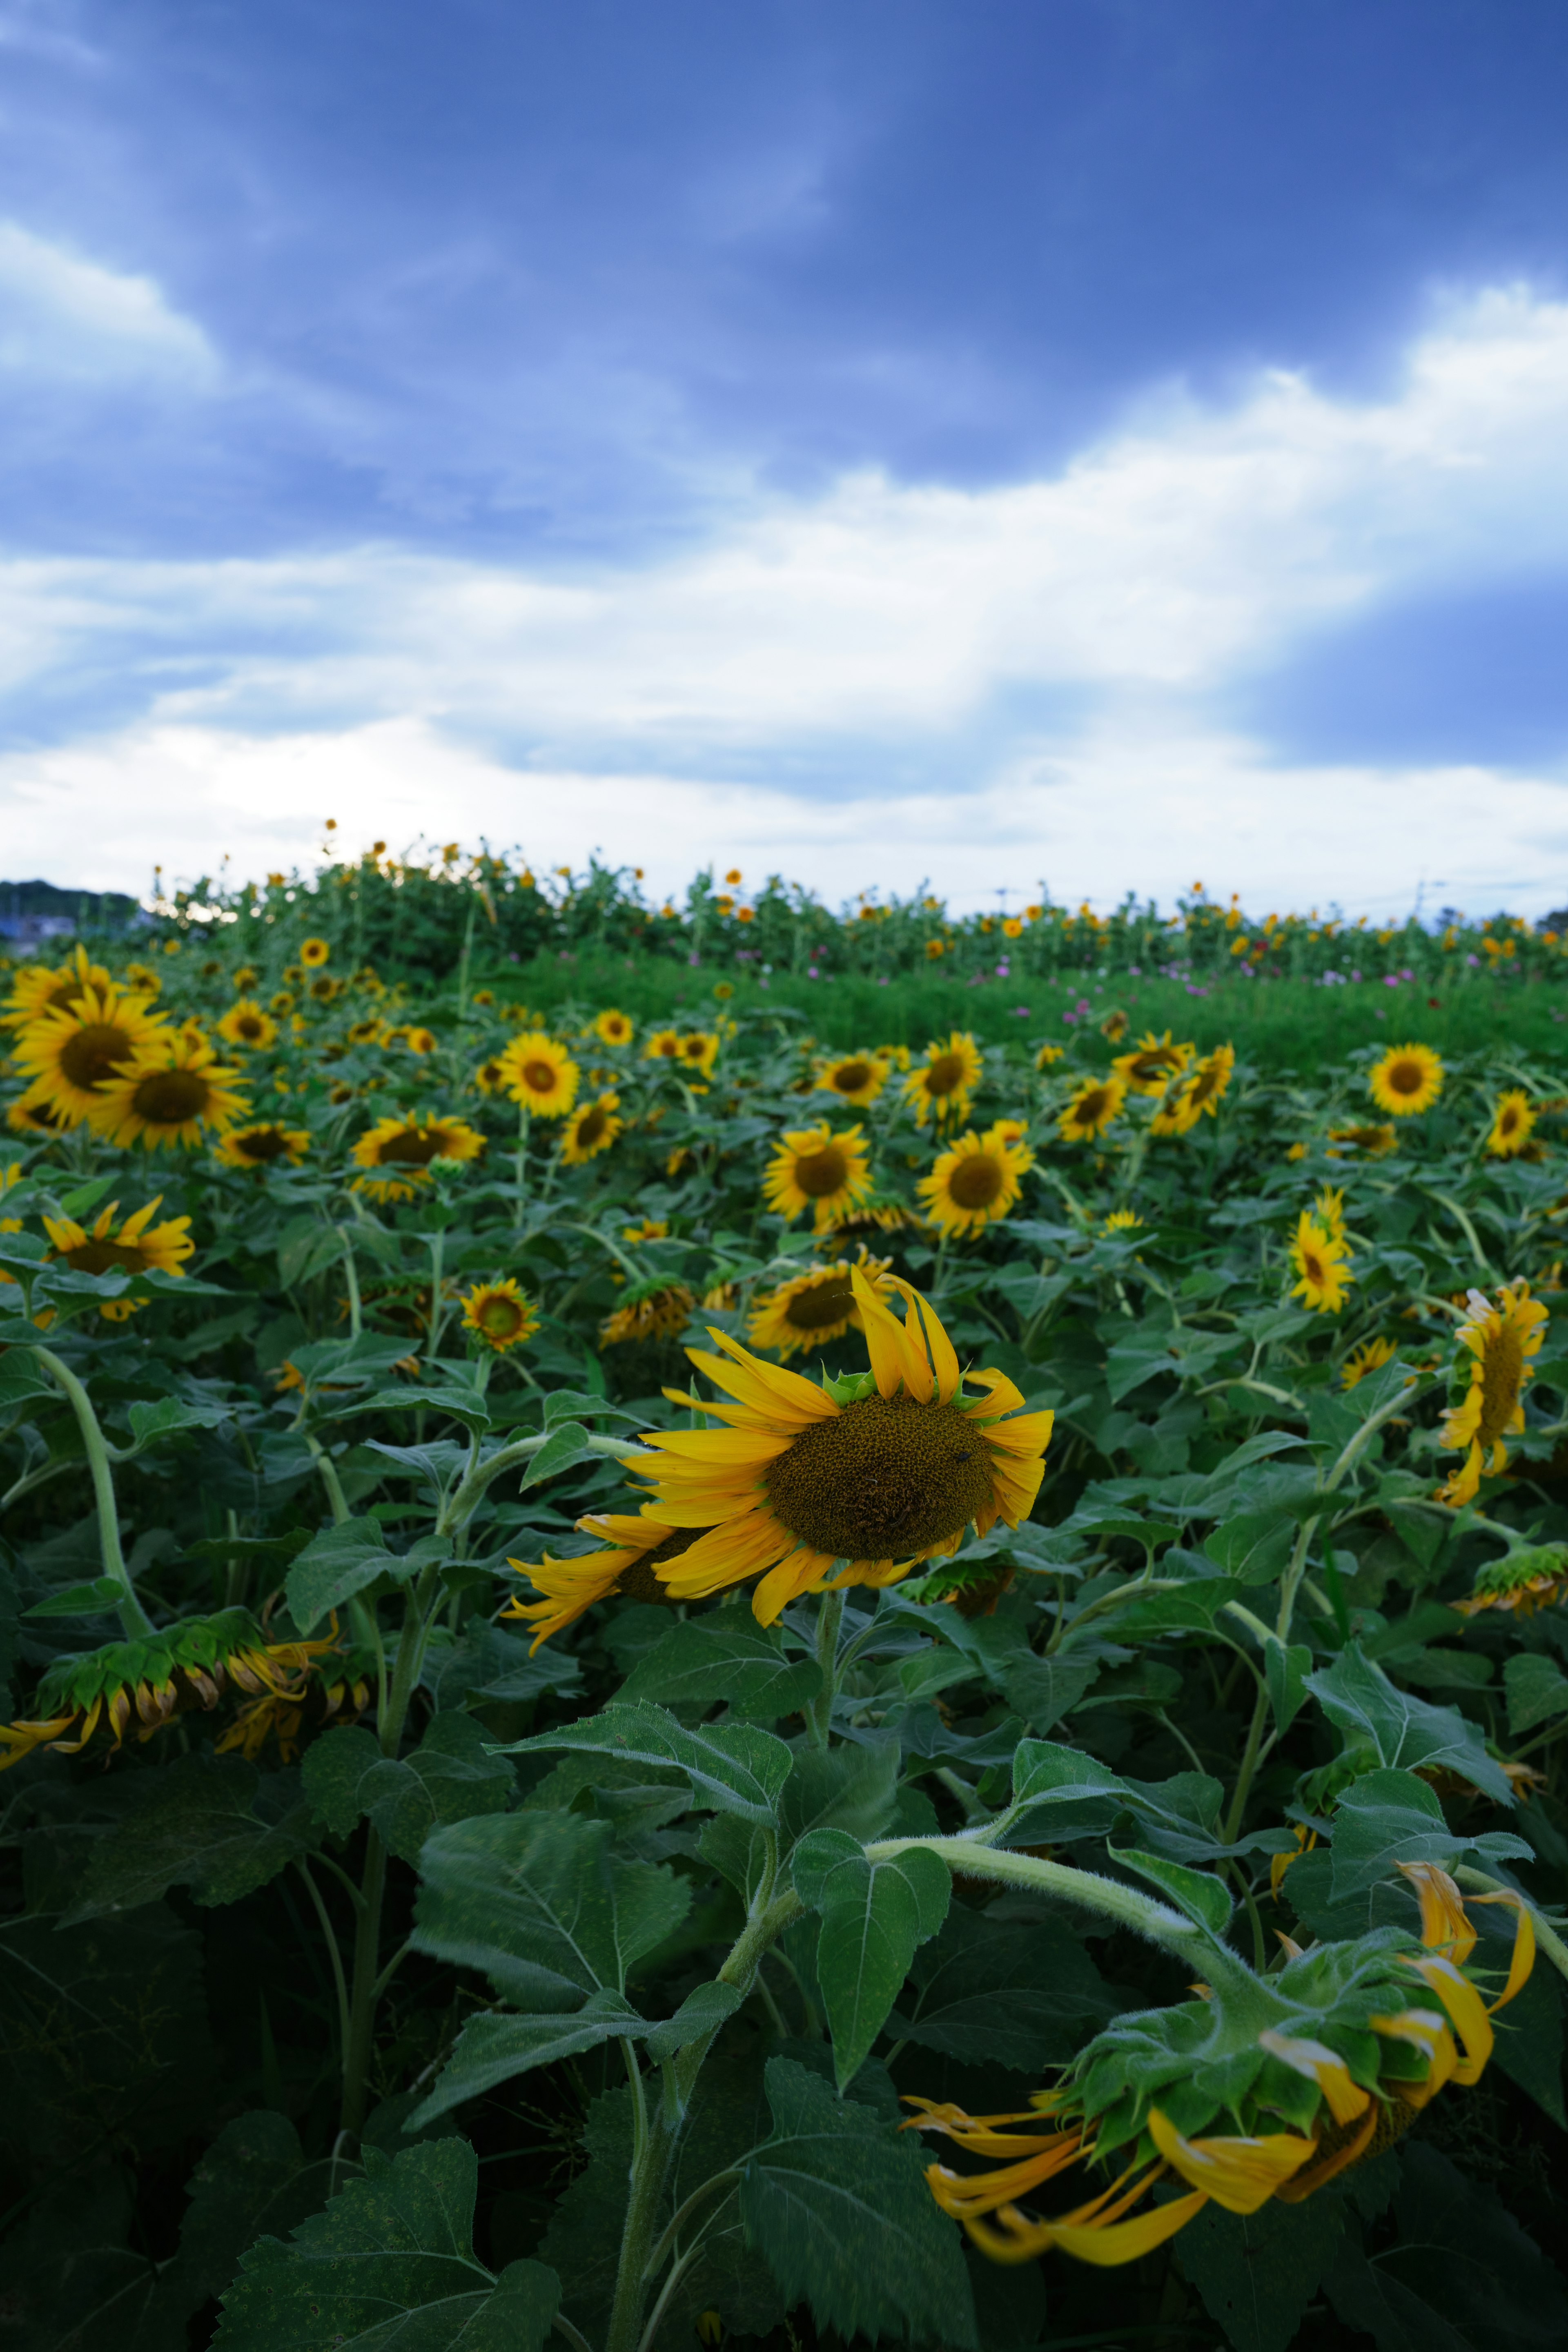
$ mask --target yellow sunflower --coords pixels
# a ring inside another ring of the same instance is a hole
[[[1196,1048],[1191,1042],[1174,1043],[1169,1028],[1159,1037],[1147,1031],[1136,1048],[1115,1058],[1111,1066],[1122,1076],[1131,1092],[1141,1095],[1160,1095],[1171,1081],[1184,1073],[1194,1059]],[[1053,1054],[1059,1054],[1060,1048],[1052,1048]]]
[[[299,951],[299,962],[307,969],[316,969],[325,965],[330,959],[331,950],[329,942],[319,937],[310,937],[303,941]]]
[[[857,1381],[824,1388],[758,1358],[716,1329],[710,1334],[723,1356],[687,1350],[695,1368],[736,1401],[703,1406],[726,1429],[651,1433],[646,1442],[662,1459],[647,1473],[653,1515],[667,1525],[706,1529],[663,1580],[676,1599],[692,1601],[760,1576],[752,1604],[758,1622],[771,1624],[792,1600],[810,1590],[894,1582],[920,1559],[955,1552],[970,1523],[983,1535],[1000,1517],[1011,1528],[1027,1517],[1038,1490],[1053,1415],[1022,1413],[1023,1397],[1004,1373],[992,1370],[963,1375],[949,1337],[927,1302],[902,1280],[893,1284],[907,1303],[901,1325],[858,1266],[850,1275],[872,1369]],[[964,1394],[965,1376],[979,1394]]]
[[[696,1304],[688,1286],[663,1277],[627,1286],[621,1304],[601,1325],[600,1349],[616,1344],[677,1337],[686,1327]]]
[[[982,1135],[968,1131],[938,1158],[931,1173],[916,1181],[928,1222],[947,1234],[964,1236],[982,1231],[988,1223],[1005,1218],[1019,1199],[1022,1177],[1033,1164],[1034,1154],[1016,1139],[1017,1122],[1004,1122],[1014,1132],[1005,1135],[996,1127]]]
[[[630,1044],[635,1034],[635,1025],[629,1017],[615,1007],[602,1010],[596,1016],[593,1024],[595,1033],[604,1044],[613,1046],[621,1046]]]
[[[933,1118],[938,1125],[955,1123],[968,1116],[973,1091],[981,1080],[984,1065],[981,1051],[973,1034],[953,1031],[945,1042],[934,1040],[928,1045],[924,1064],[915,1066],[902,1082],[904,1094],[921,1126]]]
[[[847,1104],[863,1109],[875,1100],[886,1083],[889,1073],[887,1063],[873,1055],[864,1053],[817,1061],[815,1073],[816,1090],[832,1092]]]
[[[363,1169],[389,1171],[385,1175],[362,1175],[354,1180],[353,1189],[364,1192],[377,1201],[395,1202],[412,1199],[416,1188],[427,1182],[430,1163],[437,1158],[466,1162],[478,1159],[485,1148],[485,1138],[464,1122],[416,1113],[384,1117],[354,1144],[353,1158]]]
[[[248,1100],[234,1089],[240,1073],[217,1064],[206,1045],[183,1037],[161,1041],[142,1053],[124,1074],[100,1088],[89,1119],[95,1132],[121,1148],[195,1148],[205,1139],[205,1129],[221,1137],[249,1111]]]
[[[154,1048],[170,1034],[165,1016],[150,1013],[143,999],[123,995],[111,984],[100,990],[86,982],[69,1004],[50,1008],[22,1028],[13,1050],[16,1065],[33,1080],[24,1098],[28,1105],[44,1104],[64,1126],[76,1127],[100,1105],[100,1087],[114,1079],[142,1053]]]
[[[1513,1088],[1504,1091],[1498,1100],[1486,1147],[1489,1156],[1515,1157],[1525,1150],[1537,1116],[1524,1089]]]
[[[715,1033],[691,1032],[683,1035],[680,1041],[679,1059],[686,1067],[696,1070],[702,1077],[710,1075],[720,1048],[721,1039]]]
[[[1437,1054],[1425,1045],[1411,1044],[1388,1048],[1368,1075],[1368,1088],[1377,1108],[1393,1117],[1405,1117],[1425,1111],[1437,1098],[1444,1082],[1444,1066]]]
[[[1037,1053],[1034,1066],[1037,1072],[1042,1072],[1065,1056],[1065,1047],[1048,1042],[1041,1045]]]
[[[1123,1109],[1128,1085],[1119,1073],[1113,1072],[1104,1079],[1086,1079],[1079,1085],[1067,1107],[1058,1116],[1057,1123],[1059,1135],[1068,1141],[1089,1140],[1102,1135]]]
[[[646,1510],[638,1514],[592,1514],[576,1522],[579,1530],[599,1537],[604,1549],[576,1558],[555,1559],[547,1555],[538,1566],[510,1559],[507,1565],[527,1579],[544,1598],[535,1603],[514,1598],[500,1613],[500,1620],[525,1620],[536,1627],[530,1654],[597,1601],[617,1593],[643,1602],[675,1604],[658,1571],[662,1564],[687,1550],[697,1538],[698,1529],[668,1528]]]
[[[79,945],[72,959],[60,967],[24,966],[16,975],[0,1025],[22,1026],[52,1011],[71,1009],[89,987],[100,995],[113,986],[107,968],[90,962],[84,949]],[[156,976],[149,974],[146,980],[132,982],[129,992],[151,999],[159,990]]]
[[[563,1131],[562,1157],[564,1165],[579,1165],[610,1148],[626,1124],[616,1114],[620,1098],[613,1092],[606,1092],[572,1115]]]
[[[500,1057],[492,1056],[478,1066],[473,1075],[474,1087],[482,1094],[490,1095],[500,1090],[505,1084],[506,1073]]]
[[[816,1231],[822,1232],[832,1220],[835,1211],[858,1206],[873,1189],[868,1148],[858,1125],[835,1136],[824,1121],[810,1129],[785,1131],[763,1176],[763,1193],[768,1206],[789,1221],[812,1208]]]
[[[237,996],[247,996],[256,987],[259,975],[256,968],[242,964],[230,974],[231,983]],[[134,965],[127,967],[128,977],[133,985],[142,984],[137,976],[148,968]]]
[[[1112,1008],[1101,1018],[1098,1024],[1100,1033],[1111,1044],[1119,1044],[1130,1026],[1129,1015],[1121,1008]]]
[[[216,1024],[217,1034],[226,1044],[242,1048],[263,1049],[274,1044],[278,1034],[277,1022],[251,999],[243,998],[237,1002]]]
[[[1102,1222],[1100,1230],[1103,1234],[1142,1229],[1144,1222],[1139,1214],[1128,1208],[1110,1213]]]
[[[1342,1243],[1345,1237],[1345,1219],[1343,1189],[1325,1185],[1321,1189],[1312,1204],[1312,1214],[1332,1242]]]
[[[1482,1476],[1500,1475],[1509,1460],[1503,1436],[1523,1431],[1522,1390],[1534,1372],[1527,1360],[1539,1350],[1549,1309],[1531,1297],[1528,1284],[1521,1277],[1497,1290],[1495,1306],[1477,1288],[1468,1293],[1469,1316],[1455,1335],[1460,1347],[1468,1352],[1468,1382],[1460,1402],[1451,1404],[1439,1436],[1443,1448],[1465,1450],[1466,1457],[1440,1490],[1440,1498],[1457,1507],[1474,1498]],[[1464,1378],[1466,1368],[1462,1356],[1456,1366],[1455,1381]]]
[[[1341,1376],[1342,1387],[1346,1391],[1351,1390],[1363,1379],[1393,1360],[1397,1351],[1395,1343],[1386,1338],[1379,1336],[1366,1339],[1348,1353],[1342,1367]]]
[[[72,1219],[44,1217],[43,1222],[53,1247],[50,1255],[86,1274],[101,1275],[117,1269],[132,1273],[157,1270],[179,1276],[195,1246],[189,1235],[190,1216],[166,1220],[155,1226],[151,1222],[161,1203],[161,1194],[114,1228],[118,1202],[110,1202],[89,1231]],[[147,1302],[123,1297],[100,1302],[99,1314],[105,1320],[124,1321]]]
[[[216,1156],[222,1165],[260,1171],[267,1166],[280,1160],[290,1166],[300,1166],[311,1140],[308,1130],[289,1128],[278,1123],[263,1122],[230,1131],[218,1146]]]
[[[1290,1262],[1298,1278],[1290,1292],[1313,1312],[1337,1314],[1342,1309],[1346,1292],[1354,1281],[1342,1241],[1336,1241],[1309,1211],[1301,1211],[1289,1247]]]
[[[1218,1103],[1228,1088],[1236,1060],[1235,1047],[1226,1043],[1201,1059],[1180,1086],[1184,1106],[1194,1119],[1200,1115],[1217,1117]]]
[[[748,1322],[747,1336],[753,1346],[768,1349],[784,1360],[811,1347],[826,1345],[861,1325],[852,1286],[853,1265],[847,1260],[837,1264],[813,1265],[755,1299]],[[858,1266],[879,1296],[885,1294],[889,1260],[868,1257],[861,1244]],[[708,1307],[715,1303],[710,1296],[702,1302]]]
[[[1330,1129],[1327,1156],[1334,1159],[1355,1155],[1370,1158],[1381,1158],[1397,1150],[1397,1133],[1390,1124],[1370,1124]]]
[[[437,1042],[434,1033],[425,1026],[414,1025],[405,1029],[403,1033],[405,1042],[409,1051],[420,1056],[426,1055],[435,1049]]]
[[[531,1337],[539,1326],[539,1311],[511,1278],[479,1286],[465,1296],[461,1327],[471,1331],[495,1352],[503,1353]]]
[[[672,1029],[660,1029],[650,1034],[645,1041],[642,1058],[651,1060],[679,1061],[681,1057],[682,1041],[680,1033]]]
[[[65,1131],[70,1123],[44,1102],[31,1102],[24,1096],[9,1103],[6,1112],[6,1125],[14,1132],[51,1137]]]
[[[536,1116],[549,1118],[563,1117],[573,1107],[579,1084],[580,1071],[565,1046],[537,1030],[513,1039],[500,1057],[505,1075],[505,1088],[510,1097]]]

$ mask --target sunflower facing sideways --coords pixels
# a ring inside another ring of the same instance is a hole
[[[1054,1416],[1024,1412],[1021,1392],[1000,1370],[962,1373],[949,1336],[926,1301],[901,1279],[891,1282],[907,1304],[901,1325],[858,1266],[850,1278],[870,1360],[869,1372],[818,1386],[791,1370],[768,1364],[716,1329],[710,1333],[723,1356],[688,1349],[693,1367],[735,1402],[705,1402],[701,1410],[726,1428],[649,1433],[659,1464],[646,1472],[651,1514],[667,1526],[706,1530],[661,1578],[674,1599],[690,1601],[759,1577],[751,1605],[765,1625],[805,1591],[894,1583],[920,1560],[956,1551],[969,1524],[984,1536],[1000,1517],[1011,1528],[1027,1517],[1038,1490]]]
[[[277,1022],[254,1001],[241,997],[216,1024],[217,1034],[227,1045],[247,1049],[264,1049],[274,1043],[278,1034]]]
[[[620,1098],[613,1092],[605,1092],[573,1113],[563,1133],[562,1160],[564,1165],[580,1165],[609,1149],[622,1130],[625,1123],[617,1115]]]
[[[162,1199],[159,1195],[116,1227],[117,1202],[107,1204],[89,1231],[72,1219],[44,1217],[43,1222],[52,1245],[51,1256],[70,1265],[76,1271],[96,1276],[116,1271],[136,1274],[153,1270],[179,1276],[195,1246],[189,1234],[190,1217],[184,1216],[151,1223]],[[146,1302],[123,1297],[100,1302],[100,1317],[108,1321],[123,1321]]]
[[[860,1328],[860,1317],[852,1288],[853,1264],[846,1262],[811,1266],[754,1300],[746,1332],[752,1346],[767,1349],[785,1360],[810,1348],[828,1345],[853,1328]],[[860,1244],[859,1267],[880,1297],[889,1288],[885,1279],[890,1260],[870,1258]]]
[[[170,1034],[165,1017],[149,1012],[142,998],[124,995],[111,985],[100,990],[86,983],[69,1004],[53,1006],[23,1027],[12,1052],[17,1067],[33,1080],[22,1099],[26,1105],[44,1104],[63,1126],[77,1127],[100,1106],[100,1088],[114,1079],[142,1054],[153,1050]]]
[[[937,1125],[954,1124],[968,1116],[973,1089],[979,1085],[984,1068],[981,1051],[973,1034],[953,1031],[945,1042],[934,1040],[928,1045],[924,1062],[916,1066],[902,1081],[903,1093],[921,1126],[933,1118]]]
[[[413,1199],[416,1188],[428,1182],[430,1164],[437,1159],[468,1162],[479,1158],[485,1147],[485,1137],[461,1120],[438,1119],[418,1113],[386,1115],[357,1140],[352,1156],[362,1169],[386,1172],[356,1176],[352,1188],[384,1202]]]
[[[887,1062],[871,1054],[856,1054],[818,1061],[814,1071],[816,1091],[833,1093],[842,1101],[857,1108],[868,1108],[882,1090],[889,1075]]]
[[[966,1133],[938,1158],[930,1174],[916,1182],[928,1221],[944,1234],[961,1238],[983,1231],[988,1223],[1005,1217],[1019,1199],[1022,1178],[1033,1164],[1034,1153],[1017,1139],[1017,1122],[1003,1122],[984,1134]]]
[[[229,1131],[216,1149],[216,1157],[222,1165],[261,1172],[268,1166],[279,1162],[289,1166],[299,1166],[310,1147],[310,1137],[308,1129],[289,1128],[275,1122],[261,1122]]]
[[[598,1601],[616,1593],[645,1603],[674,1605],[674,1599],[658,1575],[658,1567],[688,1550],[700,1530],[669,1528],[647,1510],[637,1514],[592,1514],[576,1522],[579,1530],[600,1538],[601,1550],[559,1560],[547,1554],[539,1565],[509,1559],[507,1565],[528,1579],[543,1598],[532,1602],[517,1596],[499,1613],[499,1622],[524,1620],[535,1628],[530,1654]]]
[[[1346,1292],[1354,1280],[1344,1242],[1335,1238],[1310,1211],[1300,1213],[1289,1246],[1291,1265],[1298,1278],[1290,1292],[1310,1311],[1336,1315],[1342,1309]]]
[[[207,1131],[220,1138],[250,1110],[248,1100],[234,1089],[239,1072],[218,1065],[209,1045],[183,1034],[146,1048],[121,1076],[100,1087],[89,1120],[95,1132],[121,1148],[195,1148],[207,1139]]]
[[[1455,1336],[1470,1360],[1460,1355],[1454,1371],[1455,1394],[1438,1439],[1444,1448],[1464,1450],[1466,1457],[1439,1491],[1439,1498],[1456,1507],[1474,1499],[1483,1475],[1500,1475],[1509,1460],[1503,1437],[1525,1429],[1521,1391],[1534,1372],[1528,1360],[1540,1348],[1549,1310],[1531,1295],[1527,1283],[1521,1277],[1497,1290],[1495,1306],[1477,1288],[1468,1293],[1469,1314]]]
[[[820,1233],[832,1222],[835,1213],[859,1205],[872,1191],[868,1150],[858,1125],[836,1136],[824,1122],[810,1129],[785,1131],[763,1175],[763,1189],[768,1207],[791,1222],[809,1207],[814,1213],[815,1229]]]
[[[1368,1075],[1368,1088],[1377,1108],[1392,1117],[1408,1117],[1425,1111],[1436,1100],[1444,1084],[1444,1066],[1437,1054],[1425,1045],[1411,1044],[1388,1048]]]
[[[570,1111],[576,1097],[580,1072],[565,1047],[537,1030],[513,1039],[500,1057],[506,1092],[523,1108],[537,1117],[559,1118]]]
[[[1195,1048],[1192,1043],[1174,1043],[1169,1028],[1158,1038],[1151,1032],[1145,1034],[1135,1049],[1115,1057],[1112,1067],[1121,1074],[1131,1092],[1141,1095],[1158,1095],[1163,1091],[1171,1080],[1184,1074],[1194,1059]]]
[[[1088,1079],[1079,1084],[1057,1121],[1058,1132],[1065,1141],[1092,1140],[1102,1135],[1121,1112],[1127,1097],[1127,1082],[1116,1072],[1102,1079]]]

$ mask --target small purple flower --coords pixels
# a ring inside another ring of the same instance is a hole
[[[1384,984],[1392,988],[1399,986],[1400,975],[1394,974],[1384,975]]]
[[[818,976],[818,968],[814,964],[807,967],[807,976],[815,981]]]
[[[1475,954],[1468,954],[1466,958],[1467,965],[1471,968],[1478,968],[1480,961]]]
[[[1352,969],[1349,978],[1353,982],[1358,982],[1362,980],[1363,975],[1359,969]]]

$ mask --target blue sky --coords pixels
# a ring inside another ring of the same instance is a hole
[[[439,10],[401,0],[0,0],[0,812],[6,869],[101,887],[231,860],[239,874],[309,857],[328,814],[350,842],[483,836],[552,863],[600,848],[672,883],[709,859],[798,875],[834,895],[933,878],[958,900],[1209,887],[1281,905],[1557,907],[1568,890],[1568,16],[1544,0],[445,0]]]

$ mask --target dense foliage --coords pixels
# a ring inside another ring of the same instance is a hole
[[[949,2345],[1508,2346],[1562,2342],[1563,1745],[1568,1712],[1568,1360],[1560,1073],[1516,1041],[1463,1060],[1379,1034],[1310,1073],[1123,1030],[1119,1014],[826,1052],[789,1002],[707,994],[708,1019],[651,1030],[605,1002],[560,1003],[537,1024],[475,943],[521,883],[470,876],[436,982],[388,988],[382,898],[452,887],[361,869],[170,922],[137,961],[14,971],[0,1362],[7,1965],[0,1980],[5,2148],[0,2323],[17,2345],[526,2347]],[[1187,911],[1184,954],[1224,952],[1225,919]],[[1067,953],[1067,920],[1043,915],[1015,951]]]

